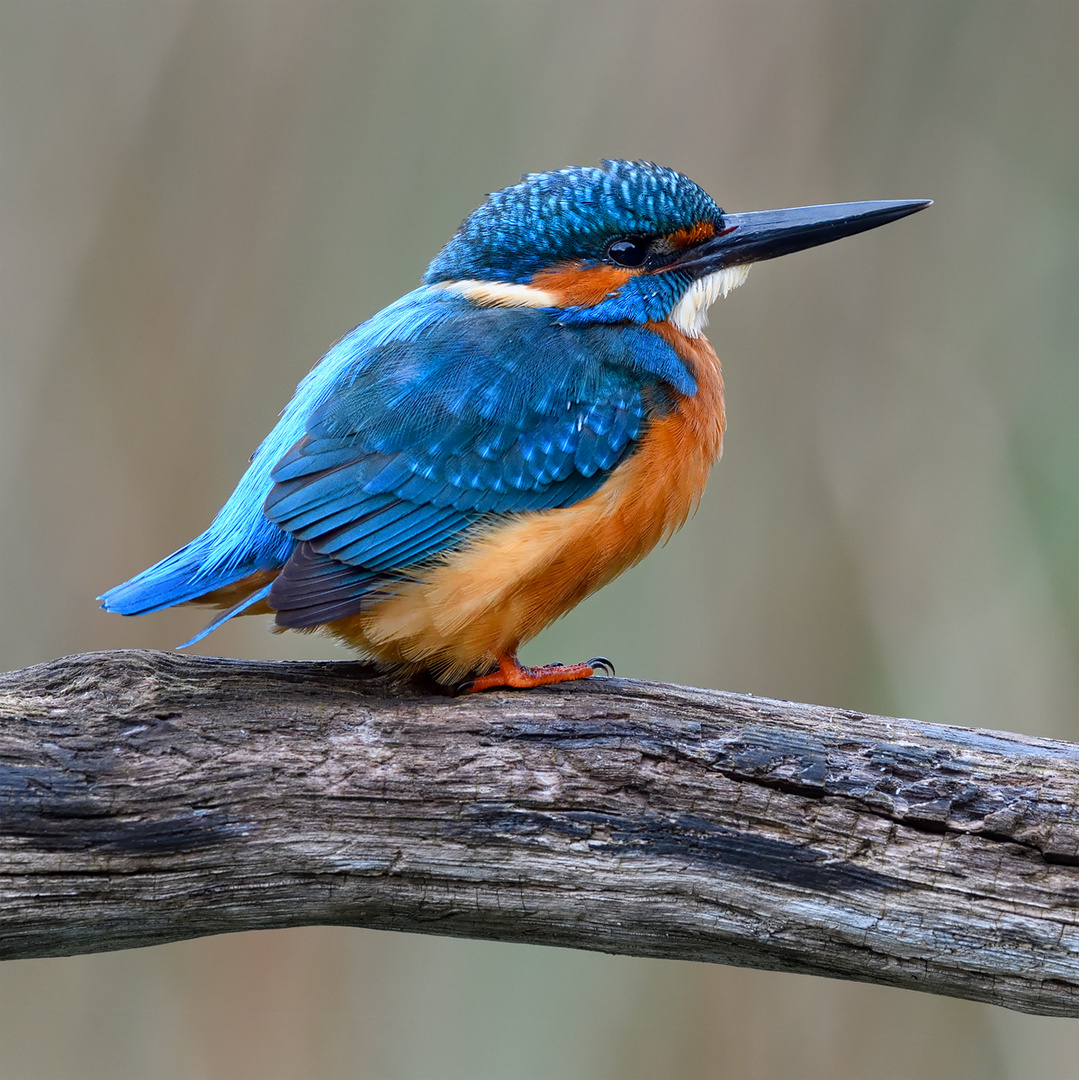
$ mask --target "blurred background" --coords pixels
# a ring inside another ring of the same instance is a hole
[[[174,646],[203,625],[204,612],[186,609],[128,621],[99,611],[93,597],[184,543],[209,522],[299,379],[337,337],[416,284],[428,261],[482,196],[530,172],[612,156],[648,158],[686,171],[731,211],[860,199],[933,197],[933,209],[881,231],[756,267],[747,285],[713,309],[710,335],[726,367],[729,421],[725,456],[693,521],[667,546],[546,633],[525,658],[612,656],[623,674],[949,722],[1079,739],[1079,4],[1065,2],[355,3],[1,0],[0,34],[0,669],[94,648]],[[8,963],[0,967],[0,1078],[1067,1077],[1079,1059],[1079,1024],[895,990],[727,968],[343,929],[315,928],[222,937],[118,954]],[[271,636],[255,617],[217,631],[199,651],[246,657],[342,657],[332,644],[306,636]]]

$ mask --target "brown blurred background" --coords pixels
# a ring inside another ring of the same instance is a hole
[[[733,211],[852,199],[934,197],[932,210],[873,234],[757,267],[748,285],[714,308],[710,335],[726,365],[730,426],[725,455],[697,516],[677,538],[532,645],[532,659],[610,654],[622,673],[956,723],[1079,739],[1079,4],[1074,3],[329,3],[7,0],[0,3],[0,668],[14,668],[75,651],[126,646],[169,648],[201,626],[202,612],[181,610],[130,621],[98,612],[93,596],[179,546],[207,524],[301,376],[335,338],[417,283],[426,263],[480,197],[528,172],[612,156],[648,158],[683,169]],[[0,1078],[1071,1077],[1079,1060],[1079,1025],[912,993],[735,969],[341,929],[312,929],[225,937],[110,955],[5,964],[0,970]],[[201,644],[205,652],[254,657],[339,657],[333,645],[304,636],[271,637],[260,618],[234,622]]]

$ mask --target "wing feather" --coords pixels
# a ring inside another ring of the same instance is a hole
[[[276,463],[264,511],[271,522],[300,541],[268,596],[282,626],[312,625],[362,610],[366,597],[413,566],[465,543],[476,529],[501,516],[568,506],[594,493],[635,446],[658,403],[673,401],[672,392],[695,393],[693,378],[670,347],[656,335],[639,326],[561,326],[543,311],[486,309],[461,303],[453,316],[430,321],[412,339],[383,341],[342,377],[307,417],[304,434]]]

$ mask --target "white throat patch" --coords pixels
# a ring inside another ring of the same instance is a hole
[[[718,299],[724,297],[732,290],[745,282],[749,272],[750,263],[725,268],[698,279],[688,288],[671,311],[669,321],[686,335],[693,338],[700,337],[703,329],[708,323],[708,307]]]

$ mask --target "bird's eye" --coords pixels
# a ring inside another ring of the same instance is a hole
[[[640,238],[621,238],[611,242],[607,247],[605,257],[617,265],[629,267],[639,267],[645,262],[648,252],[648,242]]]

